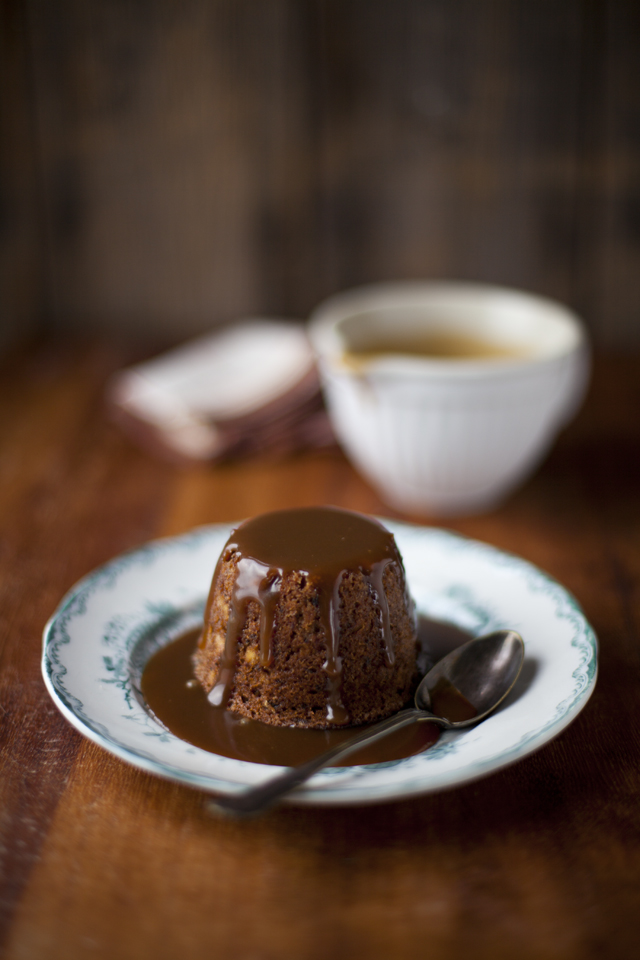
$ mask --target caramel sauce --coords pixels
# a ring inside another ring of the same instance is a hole
[[[461,693],[451,682],[444,677],[440,677],[435,686],[430,692],[431,710],[432,712],[453,722],[460,722],[470,720],[477,716],[478,711]]]
[[[301,573],[312,581],[319,600],[319,617],[326,641],[326,657],[323,667],[326,678],[326,723],[338,726],[349,725],[350,718],[342,698],[339,624],[340,586],[343,575],[349,570],[359,569],[368,583],[379,610],[380,638],[387,666],[394,665],[395,656],[388,606],[383,585],[384,571],[389,564],[402,562],[392,534],[375,520],[350,511],[325,507],[312,507],[266,513],[244,523],[233,532],[223,551],[213,578],[216,584],[221,563],[237,556],[237,575],[232,591],[225,643],[218,679],[208,696],[213,706],[226,706],[231,695],[236,667],[237,642],[244,627],[249,602],[257,602],[260,608],[260,662],[264,668],[272,663],[271,639],[274,631],[274,617],[284,576],[291,572]],[[208,638],[207,626],[213,619],[214,590],[213,585],[205,614],[205,628],[201,643],[204,648]]]
[[[334,727],[322,730],[272,726],[243,718],[209,702],[203,689],[193,676],[191,657],[201,634],[199,628],[186,634],[156,652],[149,660],[143,673],[141,687],[146,703],[158,720],[177,737],[204,750],[234,759],[267,764],[290,766],[297,765],[349,738],[356,728]],[[438,740],[439,730],[433,723],[421,722],[396,732],[368,747],[355,752],[337,764],[342,766],[396,761],[424,751]],[[469,634],[452,625],[420,617],[419,622],[419,637],[422,663],[427,666],[470,638]],[[460,709],[460,694],[445,691],[448,695],[447,706],[449,719],[463,719],[449,714]]]
[[[373,336],[365,349],[353,349],[345,352],[343,359],[347,365],[357,367],[390,355],[416,356],[430,359],[489,360],[506,360],[521,359],[531,354],[531,349],[524,345],[516,345],[443,330],[444,331],[425,331],[405,335],[395,332],[386,336]]]

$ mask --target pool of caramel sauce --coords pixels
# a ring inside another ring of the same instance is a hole
[[[212,706],[200,683],[194,679],[191,658],[201,633],[199,628],[183,635],[155,653],[144,668],[141,685],[143,696],[153,714],[175,736],[209,752],[239,760],[276,765],[295,766],[350,738],[356,729],[361,730],[367,727],[335,727],[324,730],[273,726],[241,717],[221,707]],[[374,744],[355,752],[335,765],[343,766],[395,761],[420,753],[437,742],[441,730],[430,722],[420,722],[391,734]],[[424,669],[470,638],[469,634],[452,625],[421,617],[419,623],[420,665]],[[453,719],[465,719],[476,714],[472,706],[452,688],[441,690],[442,703],[434,703],[434,709]]]

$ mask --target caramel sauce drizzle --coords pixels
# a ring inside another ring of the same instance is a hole
[[[358,514],[336,508],[317,507],[272,512],[250,520],[234,530],[222,553],[214,578],[215,582],[221,563],[237,556],[237,577],[233,587],[224,650],[218,679],[208,697],[213,705],[226,707],[232,692],[236,667],[237,643],[246,622],[248,607],[251,602],[257,603],[260,610],[260,664],[267,669],[273,661],[272,641],[275,629],[276,613],[284,579],[290,573],[299,573],[311,582],[319,598],[319,618],[326,642],[326,658],[323,666],[326,676],[326,721],[336,725],[347,725],[351,720],[342,698],[342,659],[340,655],[340,586],[346,571],[358,569],[366,579],[379,611],[381,641],[387,665],[396,662],[388,606],[383,585],[384,572],[389,564],[401,562],[393,536],[376,521]],[[211,596],[204,622],[209,622]]]

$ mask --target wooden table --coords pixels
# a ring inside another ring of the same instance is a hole
[[[62,718],[44,690],[39,667],[42,627],[65,591],[92,567],[150,538],[179,533],[197,524],[234,519],[284,505],[325,503],[393,515],[336,451],[186,470],[155,461],[132,446],[102,415],[103,380],[127,357],[113,347],[45,344],[7,363],[0,388],[2,414],[0,587],[2,718],[2,933],[10,960],[97,958],[214,958],[239,960],[387,958],[632,958],[640,946],[640,646],[638,642],[640,567],[640,359],[599,358],[588,403],[536,476],[501,508],[490,515],[448,523],[455,530],[520,554],[558,578],[579,598],[601,641],[601,671],[596,693],[578,719],[549,746],[500,774],[444,794],[367,808],[321,809],[282,807],[253,822],[219,822],[204,813],[201,794],[132,769],[82,737]]]

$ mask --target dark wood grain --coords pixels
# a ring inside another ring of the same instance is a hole
[[[34,106],[34,94],[29,53],[30,43],[29,27],[24,4],[21,0],[4,0],[0,6],[0,354],[24,339],[41,324],[45,301],[44,278],[44,209],[38,166],[38,153]]]
[[[640,696],[640,506],[640,358],[598,358],[588,403],[535,476],[494,513],[448,524],[456,530],[520,554],[560,579],[578,598],[601,639],[600,676],[594,697],[573,724],[544,749],[499,774],[450,792],[392,804],[352,809],[278,808],[260,820],[239,824],[208,818],[199,793],[149,776],[125,765],[76,733],[51,704],[38,673],[42,626],[66,590],[95,565],[147,539],[287,505],[328,502],[369,512],[391,514],[337,451],[184,470],[153,461],[130,445],[103,417],[102,394],[105,377],[127,357],[111,347],[45,344],[14,359],[0,379],[0,530],[0,676],[2,713],[0,769],[1,930],[7,959],[207,958],[219,960],[360,958],[410,960],[416,957],[557,960],[629,960],[640,948],[637,918],[640,901]]]
[[[5,0],[3,152],[5,174],[3,251],[7,324],[47,324],[55,330],[125,330],[173,341],[250,313],[303,316],[335,290],[371,281],[412,277],[466,278],[524,287],[567,301],[583,314],[597,341],[606,345],[639,343],[640,253],[640,9],[634,0],[402,0],[210,0],[134,0],[128,3],[111,0]]]

